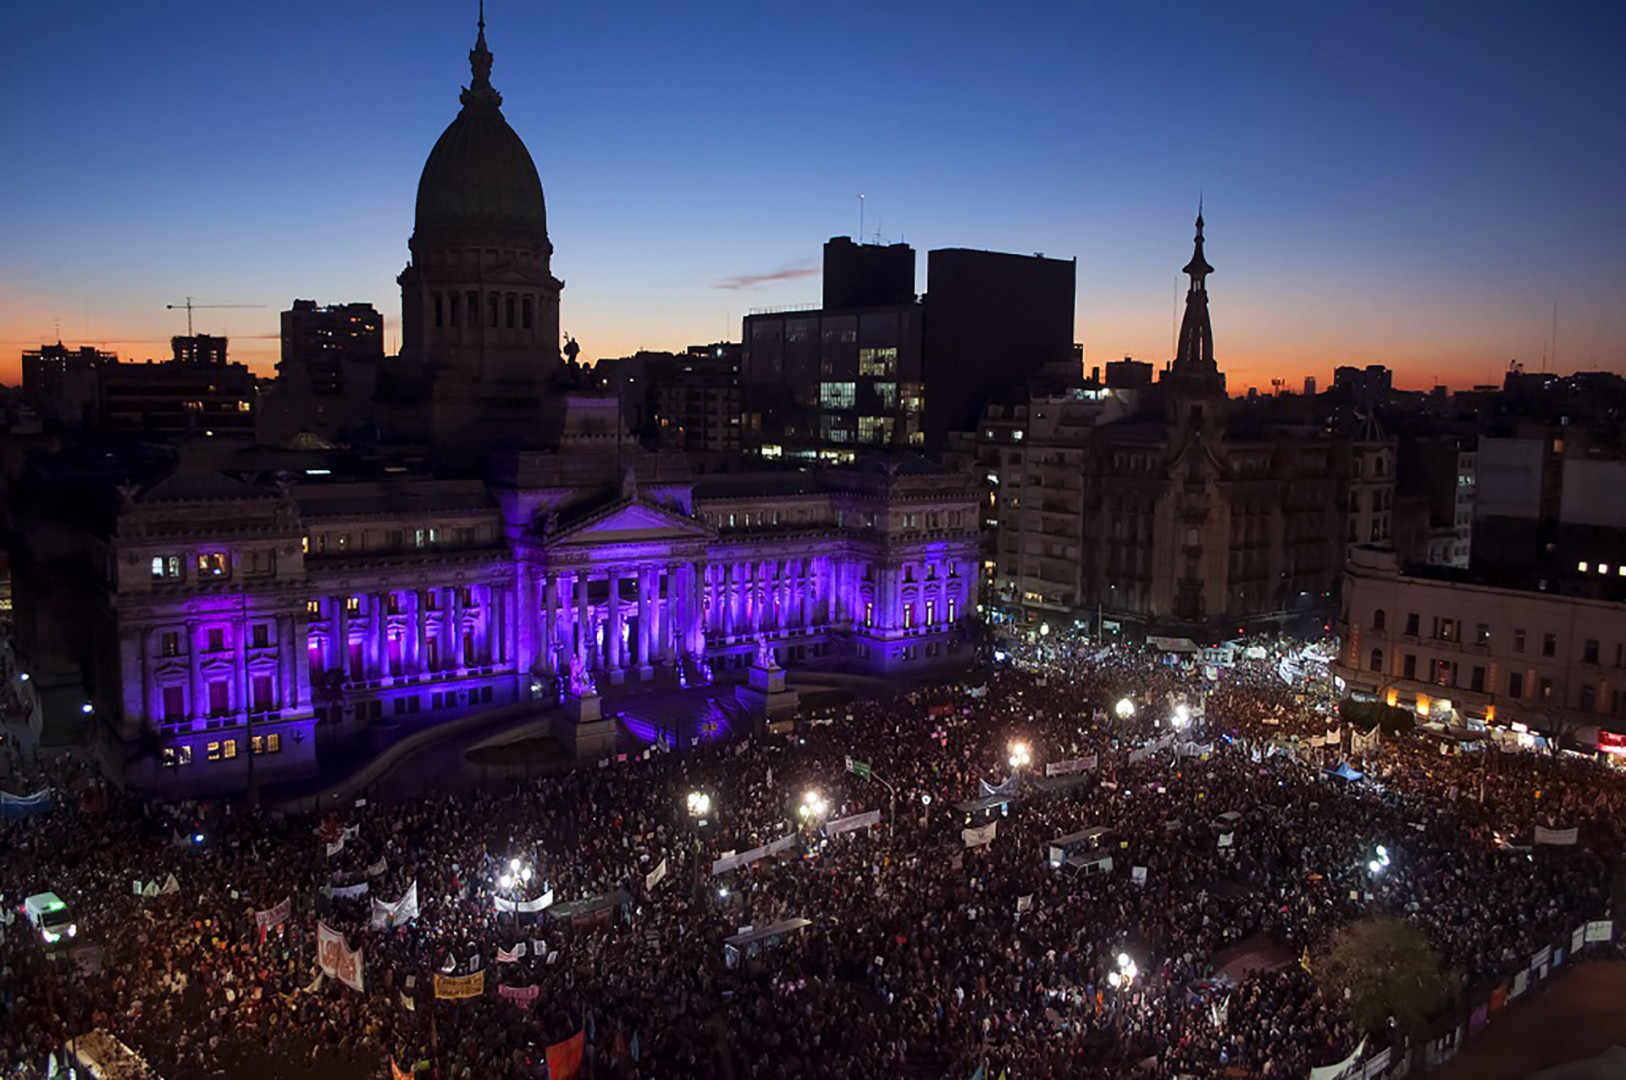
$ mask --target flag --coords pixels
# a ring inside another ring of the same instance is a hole
[[[584,1029],[563,1042],[549,1046],[546,1053],[549,1071],[549,1080],[574,1080],[580,1075],[586,1040],[586,1033]]]
[[[970,1080],[984,1080],[985,1072],[984,1065],[980,1064],[978,1066],[971,1076]]]
[[[392,1080],[411,1080],[411,1073],[402,1069],[397,1065],[393,1055],[391,1055],[390,1063]]]
[[[635,1064],[640,1060],[640,1039],[638,1033],[634,1032],[630,1042],[629,1049],[630,1054]]]
[[[415,1012],[415,999],[402,990],[399,994],[400,1005],[406,1010],[411,1012]]]

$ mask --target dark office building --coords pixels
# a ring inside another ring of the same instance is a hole
[[[1044,365],[1068,362],[1073,354],[1076,265],[1075,261],[964,249],[940,249],[929,252],[924,318],[925,445],[928,453],[940,453],[947,430],[973,430],[986,403],[1022,388]]]
[[[740,346],[734,342],[691,347],[651,374],[654,414],[664,444],[683,448],[692,455],[734,456],[740,451],[741,392],[740,387]]]
[[[850,237],[834,237],[825,243],[823,257],[823,310],[833,310],[914,303],[915,253],[909,245],[902,243],[887,245],[854,243]]]
[[[183,361],[109,364],[102,375],[102,404],[106,430],[138,433],[155,438],[235,437],[246,438],[254,436],[255,377],[245,365],[237,363],[203,367]]]
[[[174,363],[203,367],[226,367],[228,338],[203,334],[176,336],[171,339],[173,358]]]
[[[281,354],[276,382],[263,404],[259,428],[262,441],[281,445],[303,431],[329,441],[343,441],[372,417],[372,400],[383,355],[382,317],[371,304],[361,303],[321,306],[312,300],[295,300],[292,308],[281,313]]]
[[[22,399],[41,420],[52,420],[75,427],[94,428],[100,423],[102,370],[118,362],[116,354],[106,353],[89,346],[71,349],[60,342],[22,353]]]
[[[921,307],[913,295],[913,250],[906,245],[864,245],[836,237],[826,245],[825,290],[826,298],[877,302],[851,306],[757,313],[745,317],[741,371],[744,411],[742,446],[763,457],[844,462],[874,448],[897,444],[922,446]]]

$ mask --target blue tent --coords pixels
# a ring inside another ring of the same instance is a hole
[[[1327,770],[1330,775],[1335,776],[1348,782],[1353,782],[1362,778],[1363,772],[1355,769],[1347,762],[1343,762],[1333,769]]]

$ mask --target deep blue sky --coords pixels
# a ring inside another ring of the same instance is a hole
[[[593,357],[736,337],[746,309],[817,300],[816,274],[722,289],[733,278],[815,268],[823,239],[858,230],[858,193],[865,194],[867,229],[920,250],[948,245],[1078,257],[1078,337],[1096,363],[1129,353],[1161,363],[1169,355],[1173,303],[1199,193],[1206,199],[1216,348],[1235,388],[1328,373],[1334,363],[1392,362],[1404,384],[1485,382],[1515,356],[1538,368],[1559,305],[1558,367],[1626,367],[1626,311],[1615,280],[1626,245],[1626,3],[1197,4],[865,3],[567,4],[490,0],[486,19],[507,117],[531,148],[547,190],[555,272],[566,281],[563,324]],[[13,377],[18,350],[46,339],[107,342],[127,357],[159,356],[185,321],[162,307],[179,299],[266,304],[265,310],[200,313],[199,329],[230,332],[238,359],[274,361],[277,312],[295,297],[376,303],[394,328],[418,170],[456,108],[475,28],[473,2],[330,3],[12,4],[0,64],[0,377]]]

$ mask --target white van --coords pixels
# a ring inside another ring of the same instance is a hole
[[[55,893],[47,892],[28,897],[24,903],[24,913],[29,922],[39,930],[45,943],[51,947],[76,936],[77,927],[67,906]]]

